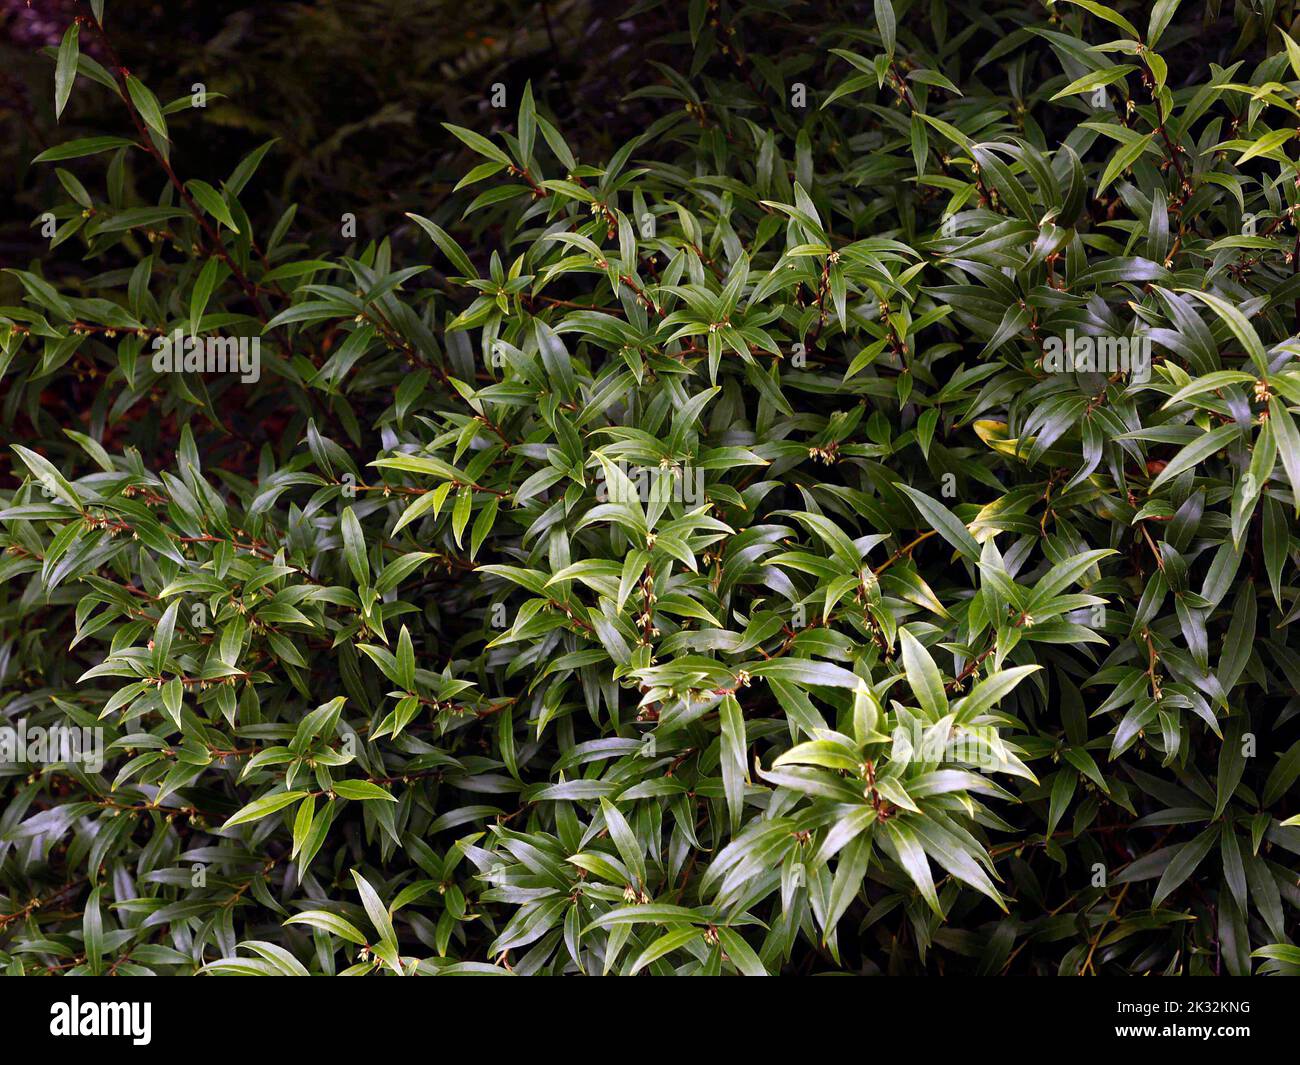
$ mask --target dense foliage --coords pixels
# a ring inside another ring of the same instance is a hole
[[[49,247],[2,276],[0,420],[13,463],[0,492],[0,724],[29,737],[58,725],[103,732],[102,764],[69,751],[0,765],[0,964],[25,973],[1296,973],[1300,664],[1296,521],[1300,508],[1299,52],[1286,4],[1021,2],[875,1],[874,7],[718,0],[636,5],[622,33],[645,52],[621,114],[645,117],[618,142],[561,81],[485,80],[480,105],[446,109],[436,143],[389,133],[399,171],[425,152],[458,169],[456,188],[351,189],[383,236],[369,241],[346,206],[351,164],[318,168],[271,141],[220,169],[192,171],[178,145],[239,100],[159,97],[132,69],[100,0],[63,23],[44,111],[118,116],[71,134],[36,160],[60,194],[32,222]],[[404,4],[412,33],[435,33],[437,5]],[[303,213],[257,189],[315,192]]]

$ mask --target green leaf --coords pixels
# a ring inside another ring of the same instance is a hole
[[[84,157],[123,147],[131,146],[134,142],[118,136],[98,136],[70,141],[46,150],[35,157],[33,162],[55,162]]]
[[[132,75],[127,75],[125,80],[130,100],[147,127],[164,140],[168,139],[168,131],[161,107],[155,95],[137,78]]]
[[[642,887],[646,882],[646,870],[642,848],[629,824],[613,803],[602,797],[600,804],[609,834],[625,864],[636,879],[635,887]]]
[[[192,180],[186,183],[186,189],[202,209],[228,228],[238,235],[239,230],[227,205],[224,198],[217,190],[207,183],[199,180]]]
[[[44,457],[21,445],[14,444],[10,447],[21,459],[48,495],[55,497],[81,510],[85,508],[73,485],[64,478],[57,468]]]
[[[349,569],[357,583],[363,589],[369,587],[370,572],[364,533],[351,506],[345,507],[340,522],[340,531],[342,539],[344,556]]]
[[[1136,66],[1126,64],[1092,71],[1074,80],[1052,97],[1053,101],[1071,96],[1094,91],[1096,88],[1110,85],[1124,80],[1128,73],[1138,69]]]
[[[1155,134],[1149,133],[1120,145],[1105,167],[1096,190],[1096,196],[1100,197],[1109,185],[1134,164],[1151,144]],[[1081,0],[1068,0],[1077,3]]]
[[[1262,344],[1254,328],[1238,308],[1217,295],[1192,289],[1178,289],[1206,303],[1228,326],[1232,333],[1255,364],[1260,375],[1266,378],[1268,374],[1268,360]]]
[[[721,729],[721,769],[732,834],[738,832],[741,824],[746,776],[746,731],[744,719],[739,703],[732,694],[723,697],[719,708]]]
[[[78,22],[73,22],[66,31],[59,46],[55,76],[55,113],[56,119],[60,117],[69,99],[75,82],[79,53],[78,41],[80,28]]]
[[[415,673],[416,665],[412,641],[408,627],[403,625],[399,636],[398,647],[396,655],[397,680],[406,691],[415,691]]]
[[[1202,832],[1190,842],[1180,847],[1161,877],[1152,899],[1152,906],[1156,907],[1191,876],[1209,851],[1219,835],[1219,827],[1215,826]]]
[[[509,156],[485,137],[471,130],[445,122],[442,126],[454,135],[473,151],[505,166],[513,165]]]
[[[1085,9],[1094,15],[1118,27],[1135,40],[1140,40],[1141,36],[1135,26],[1116,11],[1092,0],[1065,0],[1065,2],[1074,4]]]
[[[898,483],[896,487],[911,499],[926,520],[939,534],[964,556],[974,562],[979,563],[981,551],[980,546],[970,534],[966,526],[940,503],[908,485]]]
[[[885,836],[897,856],[900,865],[915,885],[923,899],[938,916],[943,917],[943,911],[936,890],[926,853],[912,829],[905,823],[896,818],[884,822]]]
[[[1186,470],[1191,469],[1224,447],[1233,439],[1240,434],[1240,428],[1234,424],[1227,424],[1211,431],[1184,447],[1174,458],[1170,460],[1151,483],[1150,491],[1154,492],[1162,485]]]
[[[97,887],[91,891],[86,903],[82,921],[82,932],[86,963],[91,975],[101,975],[105,942],[104,938],[103,917],[100,903],[101,889]]]
[[[309,794],[305,791],[282,791],[265,795],[243,806],[222,825],[223,831],[238,825],[261,819],[282,809]]]
[[[939,721],[947,712],[948,704],[941,673],[927,649],[905,627],[898,630],[901,653],[907,680],[920,706],[930,721]]]
[[[874,0],[875,15],[877,28],[881,37],[883,50],[890,58],[894,54],[896,42],[896,21],[894,9],[891,0]]]
[[[761,960],[740,935],[731,928],[719,927],[716,931],[728,958],[744,976],[765,976],[769,975]],[[881,2],[887,3],[888,0],[877,0],[878,7]]]
[[[407,213],[406,217],[410,218],[430,235],[438,246],[465,278],[476,278],[478,274],[469,258],[457,243],[440,226],[417,214]]]
[[[396,798],[380,786],[369,781],[359,780],[338,780],[331,785],[331,790],[337,795],[343,798],[362,801],[375,800],[397,802]]]
[[[390,915],[373,887],[357,870],[353,869],[352,875],[367,914],[380,937],[380,943],[394,956],[397,952],[397,939]]]

